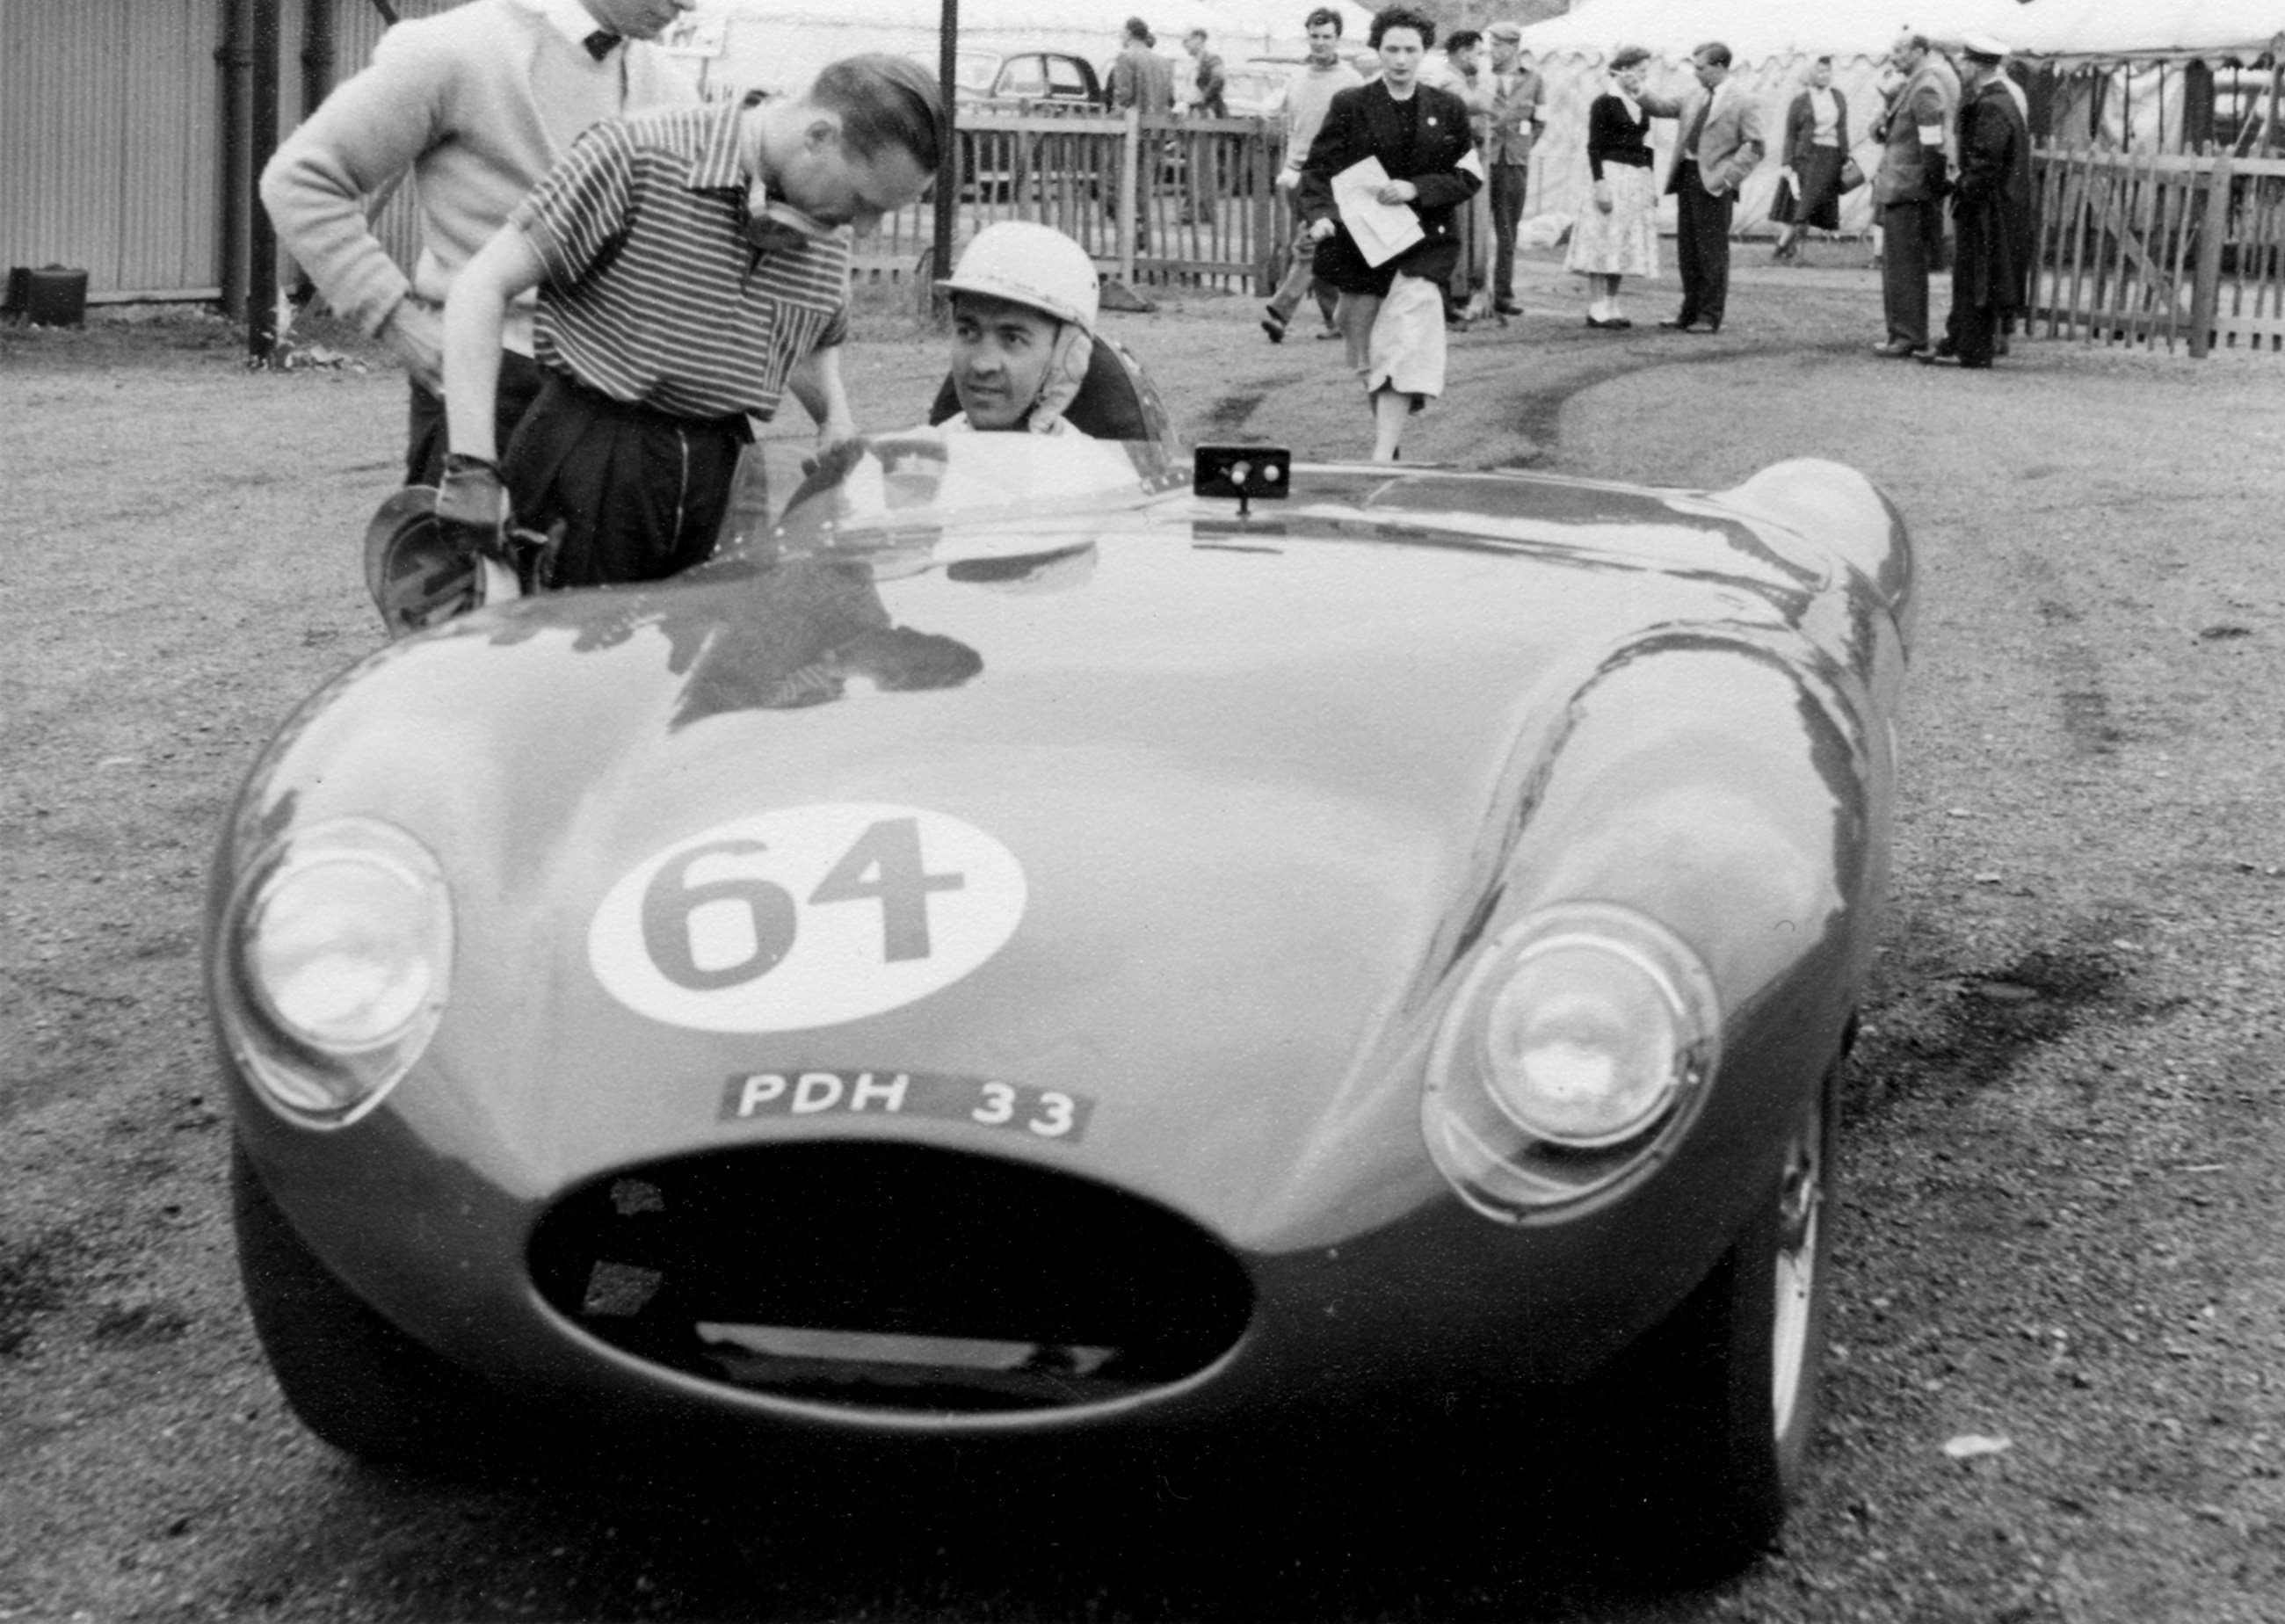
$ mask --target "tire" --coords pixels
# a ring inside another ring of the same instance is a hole
[[[1621,1418],[1616,1483],[1620,1526],[1640,1530],[1629,1557],[1650,1562],[1671,1578],[1704,1579],[1734,1572],[1771,1547],[1801,1486],[1818,1418],[1820,1368],[1829,1316],[1831,1223],[1840,1066],[1835,1063],[1790,1137],[1779,1181],[1716,1268],[1663,1324],[1632,1352],[1601,1414]]]
[[[242,1285],[258,1339],[291,1409],[312,1433],[340,1450],[375,1463],[437,1468],[464,1463],[499,1437],[489,1389],[395,1327],[339,1282],[302,1243],[260,1181],[242,1145],[233,1142],[231,1174],[233,1219]]]

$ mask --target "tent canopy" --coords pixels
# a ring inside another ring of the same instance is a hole
[[[1637,44],[1667,59],[1684,58],[1700,43],[1717,40],[1726,44],[1739,64],[1795,56],[1828,54],[1840,58],[1883,56],[1901,32],[1916,32],[1949,43],[1967,34],[1987,33],[2006,41],[2023,25],[2026,8],[2015,0],[1587,0],[1570,12],[1527,26],[1521,31],[1525,49],[1539,57],[1575,52],[1605,58],[1620,44]]]
[[[2285,30],[2285,6],[2277,0],[2175,0],[2168,5],[2121,4],[2116,0],[2036,0],[2021,7],[2021,19],[2004,39],[2022,53],[2047,57],[2148,60],[2230,58],[2245,63],[2278,50]]]

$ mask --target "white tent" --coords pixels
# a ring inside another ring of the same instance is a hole
[[[2146,63],[2163,59],[2251,62],[2285,49],[2285,4],[2277,0],[2177,0],[2169,5],[2121,4],[2116,0],[2032,0],[2004,38],[2018,52],[2046,58],[2129,60]]]
[[[1900,33],[1920,33],[1948,44],[1972,32],[2006,36],[2022,21],[2025,8],[2016,0],[1587,0],[1571,12],[1524,27],[1522,44],[1549,88],[1547,123],[1534,156],[1527,207],[1532,214],[1574,216],[1586,203],[1590,180],[1584,149],[1587,111],[1594,98],[1610,87],[1604,64],[1618,45],[1639,44],[1653,53],[1649,89],[1677,98],[1692,87],[1689,55],[1697,45],[1718,39],[1732,51],[1732,75],[1758,96],[1771,152],[1742,188],[1735,225],[1743,231],[1763,224],[1777,189],[1786,115],[1816,56],[1833,57],[1835,84],[1848,102],[1852,152],[1868,175],[1877,165],[1880,145],[1870,138],[1870,125],[1881,108],[1880,80],[1888,51]],[[1842,226],[1856,231],[1872,224],[1867,186],[1843,199]],[[1653,141],[1661,171],[1677,132],[1671,120],[1653,124]],[[1661,205],[1670,228],[1672,204]]]

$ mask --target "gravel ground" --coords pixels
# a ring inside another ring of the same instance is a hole
[[[1554,1535],[1525,1525],[1488,1549],[1368,1498],[1294,1487],[1294,1507],[1250,1506],[1171,1524],[1095,1510],[1013,1521],[1001,1506],[721,1495],[622,1478],[418,1481],[357,1469],[299,1432],[270,1383],[238,1300],[221,1181],[228,1135],[209,1083],[196,957],[202,871],[220,813],[251,755],[294,701],[377,641],[352,545],[396,464],[402,384],[322,329],[342,365],[249,374],[220,323],[106,314],[83,334],[0,331],[0,637],[7,764],[0,828],[0,1620],[1409,1618],[2247,1623],[2285,1618],[2285,789],[2278,696],[2285,688],[2285,357],[2171,357],[2030,340],[1988,377],[1873,361],[1879,292],[1857,247],[1824,244],[1808,271],[1763,269],[1749,248],[1719,338],[1658,335],[1672,283],[1640,291],[1631,333],[1595,333],[1551,263],[1527,265],[1524,318],[1456,338],[1451,393],[1417,424],[1409,457],[1720,487],[1783,455],[1837,456],[1883,482],[1914,524],[1925,571],[1891,909],[1850,1088],[1829,1409],[1812,1482],[1779,1550],[1723,1586],[1660,1595],[1579,1567]],[[1268,436],[1307,457],[1358,454],[1366,417],[1330,344],[1262,341],[1252,301],[1198,295],[1119,320],[1191,437]],[[862,416],[885,426],[917,418],[938,347],[883,296],[866,316],[849,370]]]

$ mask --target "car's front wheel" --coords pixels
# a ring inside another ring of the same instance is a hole
[[[1830,1247],[1839,1069],[1836,1063],[1787,1138],[1779,1179],[1724,1258],[1668,1321],[1630,1354],[1606,1414],[1622,1417],[1618,1505],[1636,1551],[1681,1574],[1729,1572],[1748,1562],[1775,1539],[1802,1479],[1815,1424],[1830,1298]]]
[[[477,1383],[397,1328],[341,1283],[302,1241],[261,1181],[242,1145],[233,1142],[231,1176],[234,1226],[242,1285],[259,1341],[291,1408],[310,1430],[326,1442],[360,1458],[395,1464],[443,1465],[463,1458],[498,1432]]]

